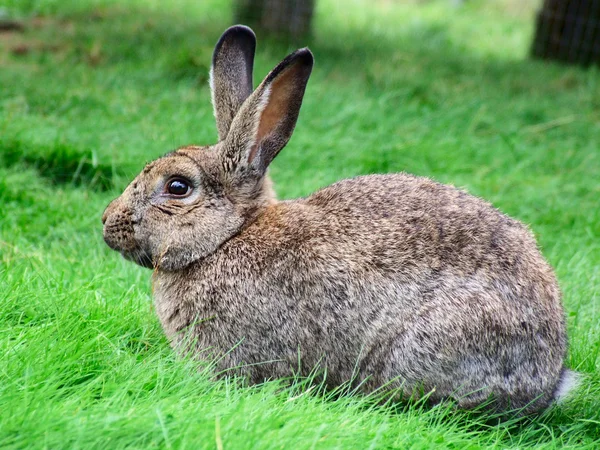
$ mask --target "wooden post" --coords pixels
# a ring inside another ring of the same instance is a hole
[[[536,30],[531,50],[532,57],[555,60],[587,66],[591,64],[600,64],[600,0],[545,0],[542,7],[537,16],[536,25]]]
[[[301,39],[310,33],[315,0],[235,0],[235,22],[248,25],[262,33],[274,35],[287,40],[294,41]]]

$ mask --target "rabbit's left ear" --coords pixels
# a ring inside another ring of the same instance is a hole
[[[263,176],[268,166],[290,139],[296,124],[307,83],[313,67],[313,56],[308,48],[303,48],[289,55],[273,69],[252,95],[245,101],[232,123],[227,137],[222,148],[222,157],[228,171]]]
[[[256,38],[252,30],[246,26],[236,25],[226,30],[217,43],[214,50],[210,75],[211,94],[215,117],[220,141],[226,138],[232,121],[243,103],[252,92],[252,76],[256,42]]]

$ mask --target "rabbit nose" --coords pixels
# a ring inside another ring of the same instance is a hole
[[[110,214],[109,207],[107,207],[103,213],[101,220],[103,225],[105,224]]]
[[[103,213],[102,218],[102,224],[104,225],[108,219],[108,218],[114,211],[116,207],[117,201],[119,199],[115,199],[108,205]]]

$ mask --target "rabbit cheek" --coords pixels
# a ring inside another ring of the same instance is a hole
[[[155,241],[153,245],[155,260],[159,268],[166,271],[174,271],[182,269],[190,264],[211,254],[228,239],[239,231],[244,222],[244,217],[235,212],[232,204],[207,201],[203,204],[193,209],[192,213],[171,217],[170,226],[163,226],[166,231],[154,237]]]

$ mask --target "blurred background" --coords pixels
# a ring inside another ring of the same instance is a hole
[[[523,132],[531,127],[577,127],[576,114],[598,110],[596,68],[584,71],[564,65],[535,62],[534,57],[569,61],[586,66],[598,61],[600,0],[218,0],[165,2],[157,0],[3,0],[0,4],[0,109],[0,128],[5,164],[25,160],[58,181],[83,181],[109,189],[121,175],[129,178],[140,168],[140,161],[187,142],[212,142],[215,137],[208,100],[207,77],[212,49],[220,33],[232,23],[245,23],[255,27],[259,39],[256,73],[257,84],[280,57],[299,46],[310,45],[318,61],[301,118],[304,128],[301,140],[328,151],[316,152],[308,162],[302,155],[288,156],[291,163],[323,166],[325,158],[336,159],[340,173],[320,180],[299,180],[309,186],[357,172],[410,169],[406,159],[419,159],[418,164],[443,164],[427,148],[454,148],[460,139],[461,154],[452,155],[477,168],[491,164],[498,155],[488,154],[482,161],[472,149],[508,141],[518,132],[535,147],[541,133]],[[291,195],[305,191],[293,188]],[[396,152],[404,155],[401,165]]]

